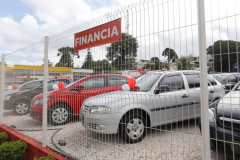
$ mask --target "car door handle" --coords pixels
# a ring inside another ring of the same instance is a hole
[[[190,97],[186,94],[182,95],[182,98],[186,98]]]
[[[215,91],[214,90],[210,90],[210,93],[214,93]]]

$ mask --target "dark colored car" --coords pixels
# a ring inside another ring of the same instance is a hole
[[[83,78],[76,82],[70,84],[66,86],[62,89],[56,90],[48,93],[47,97],[48,101],[48,123],[54,125],[61,125],[65,124],[69,121],[71,116],[75,116],[79,115],[82,103],[86,99],[90,97],[105,93],[121,90],[122,89],[122,85],[127,83],[130,77],[122,75],[114,74],[103,74],[99,75],[94,75]],[[33,98],[32,103],[30,109],[30,115],[33,119],[37,120],[42,121],[43,101],[43,93]]]
[[[216,105],[216,107],[209,109],[209,118],[210,130],[210,134],[211,140],[210,138],[211,150],[221,152],[227,155],[227,159],[240,159],[240,81],[233,89],[233,90],[224,96]]]
[[[24,90],[22,91],[20,90],[14,93],[5,96],[4,105],[4,109],[7,110],[13,110],[15,114],[20,115],[28,114],[32,98],[37,95],[43,93],[43,85],[42,83],[37,85],[32,89]],[[55,79],[57,80],[52,80],[48,81],[48,91],[49,91],[53,90],[52,86],[54,85],[52,84],[57,84],[60,82],[65,82],[63,83],[68,84],[71,82],[67,79]]]
[[[30,81],[23,84],[17,87],[17,89],[15,89],[9,90],[4,92],[4,96],[8,96],[9,95],[20,91],[29,90],[35,88],[37,86],[41,85],[43,82],[43,80],[32,80],[34,81]]]
[[[211,74],[211,76],[217,80],[222,84],[224,88],[226,93],[227,93],[239,82],[240,78],[239,74],[231,73],[224,73],[220,74]]]

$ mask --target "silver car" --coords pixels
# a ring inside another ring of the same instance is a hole
[[[105,134],[115,134],[119,133],[124,140],[130,143],[135,143],[140,141],[146,136],[146,128],[149,128],[179,121],[200,117],[200,79],[199,72],[195,71],[177,71],[175,72],[161,72],[148,74],[144,75],[137,79],[136,87],[129,91],[117,91],[92,97],[84,101],[81,107],[80,117],[84,127],[92,131]],[[221,84],[208,75],[209,104],[222,97],[225,93]]]

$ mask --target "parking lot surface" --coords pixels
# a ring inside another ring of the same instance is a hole
[[[106,135],[94,133],[86,130],[81,124],[81,122],[76,122],[62,126],[48,127],[47,138],[47,145],[51,148],[67,155],[69,155],[70,159],[87,159],[161,159],[166,160],[177,159],[192,160],[190,159],[198,160],[202,160],[201,145],[202,147],[201,134],[198,125],[199,119],[181,122],[180,122],[151,129],[148,129],[146,138],[141,142],[134,144],[128,144],[120,139],[117,135]],[[4,118],[3,120],[6,125],[14,128],[22,133],[39,141],[43,140],[42,139],[41,123],[33,120],[28,114],[23,116],[17,116],[11,111],[4,111]],[[212,159],[224,159],[223,155],[211,152]],[[67,144],[64,146],[60,146],[59,143],[60,140]]]

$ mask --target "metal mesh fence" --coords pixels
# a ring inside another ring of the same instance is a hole
[[[239,31],[239,12],[237,0],[223,1],[215,0],[205,1],[205,13],[203,1],[191,0],[143,0],[123,7],[87,22],[46,38],[42,41],[5,55],[2,59],[6,64],[1,73],[1,107],[2,111],[0,118],[2,123],[15,129],[42,143],[43,147],[47,146],[70,159],[206,159],[210,157],[214,159],[233,159],[239,157],[239,126],[240,122],[239,101]],[[120,40],[112,42],[104,42],[115,36],[120,36]],[[114,20],[120,22],[120,29],[110,25]],[[82,46],[84,49],[75,49]],[[95,43],[101,44],[90,46]]]

